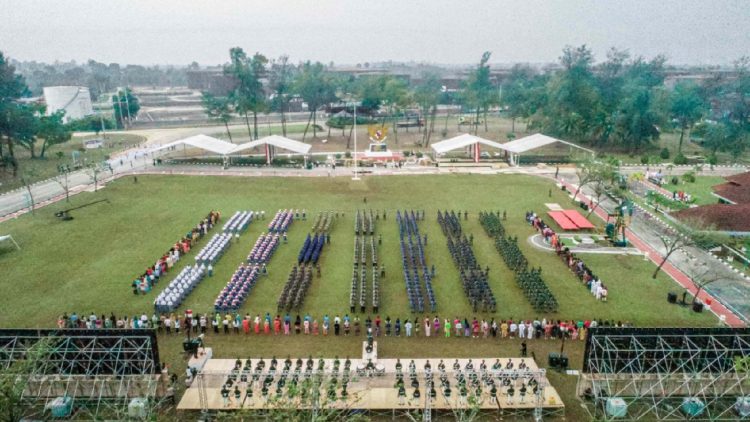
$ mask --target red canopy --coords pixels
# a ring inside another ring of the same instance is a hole
[[[578,226],[572,221],[569,218],[565,213],[565,211],[549,211],[548,213],[557,224],[564,230],[578,230]]]
[[[582,215],[576,210],[563,210],[565,216],[569,218],[579,229],[592,229],[596,227],[591,223]]]

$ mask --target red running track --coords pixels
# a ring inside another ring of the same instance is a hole
[[[726,318],[725,323],[731,327],[746,327],[745,322],[725,306],[704,290],[697,296],[715,315],[724,315]],[[666,262],[662,267],[662,271],[667,274],[681,286],[689,291],[693,296],[697,292],[698,288],[687,275],[671,264],[670,262]],[[663,256],[659,252],[644,241],[629,229],[626,229],[625,236],[639,250],[648,254],[649,259],[657,265],[663,260]],[[607,213],[600,208],[596,208],[595,213],[602,220],[607,221]],[[592,208],[594,203],[579,192],[578,197]],[[575,188],[571,184],[564,181],[559,181],[571,192],[575,192]]]

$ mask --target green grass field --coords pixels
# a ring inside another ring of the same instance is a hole
[[[526,240],[533,230],[522,221],[526,209],[542,213],[546,201],[570,206],[569,198],[545,179],[519,175],[485,176],[473,175],[367,177],[358,183],[346,178],[228,178],[188,176],[154,176],[120,179],[98,192],[73,196],[70,204],[60,203],[39,210],[34,218],[29,215],[0,224],[0,232],[13,234],[23,250],[0,249],[0,289],[7,293],[0,296],[0,327],[54,327],[57,316],[64,312],[130,314],[151,313],[153,298],[203,245],[204,240],[147,296],[133,296],[129,282],[211,209],[220,210],[226,218],[238,209],[266,210],[267,220],[253,223],[237,244],[233,244],[217,265],[214,277],[205,279],[182,306],[198,312],[211,312],[214,298],[245,257],[275,211],[281,208],[305,208],[310,217],[326,209],[343,213],[332,228],[332,240],[322,254],[322,277],[314,279],[302,311],[317,316],[347,312],[353,252],[353,211],[367,207],[387,211],[387,220],[377,220],[377,232],[384,236],[378,258],[386,265],[387,275],[381,283],[381,316],[395,318],[418,317],[409,313],[402,276],[395,209],[425,209],[427,218],[419,223],[421,232],[428,234],[427,263],[436,266],[435,290],[440,317],[473,317],[435,217],[438,209],[469,210],[469,220],[461,222],[465,232],[474,234],[474,251],[481,266],[490,266],[490,283],[499,303],[497,313],[478,317],[511,318],[535,318],[535,314],[476,218],[479,210],[508,211],[507,232],[516,237],[532,266],[542,266],[544,277],[560,304],[559,312],[546,318],[602,318],[627,321],[643,326],[709,326],[716,323],[715,316],[666,304],[666,293],[678,287],[662,273],[652,281],[653,264],[635,256],[588,255],[586,262],[609,286],[609,303],[597,302],[554,255],[534,249]],[[362,337],[338,337],[217,335],[208,333],[206,343],[218,358],[287,356],[359,356]],[[519,340],[380,337],[379,356],[409,358],[518,356]],[[256,313],[275,312],[277,298],[313,221],[294,221],[289,234],[289,243],[280,245],[269,267],[269,276],[260,280],[240,312]],[[576,377],[550,370],[546,375],[566,403],[566,420],[588,420],[575,395]],[[184,374],[186,362],[181,351],[182,335],[159,335],[160,357],[178,374]],[[560,350],[560,341],[530,341],[529,350],[543,367],[548,353]],[[112,202],[73,211],[74,221],[62,222],[53,216],[54,211],[105,197]],[[565,347],[572,369],[581,369],[584,341],[567,341]]]
[[[253,223],[238,243],[232,246],[216,267],[214,276],[203,281],[192,293],[184,307],[199,312],[210,312],[216,295],[248,253],[270,216],[279,208],[304,207],[310,216],[329,208],[343,213],[332,229],[332,241],[322,256],[323,277],[314,279],[302,311],[318,316],[347,312],[353,250],[353,210],[364,207],[388,210],[388,219],[378,221],[377,232],[384,236],[379,258],[387,268],[386,278],[382,281],[381,316],[406,318],[409,314],[401,270],[395,209],[426,209],[427,221],[420,222],[420,230],[428,235],[427,262],[436,266],[435,288],[439,315],[472,317],[436,218],[437,209],[469,210],[469,221],[462,221],[466,232],[475,234],[474,249],[480,264],[490,266],[490,284],[498,300],[498,313],[485,317],[506,318],[532,318],[536,316],[476,219],[479,209],[507,210],[507,230],[518,239],[532,266],[542,266],[545,279],[561,304],[555,318],[605,318],[652,326],[713,324],[713,316],[666,306],[666,294],[677,287],[663,275],[653,281],[649,275],[654,266],[638,257],[589,256],[585,261],[609,286],[609,303],[597,302],[554,255],[534,249],[525,241],[533,230],[522,222],[525,209],[543,212],[543,202],[569,203],[568,197],[554,188],[549,199],[550,181],[526,176],[447,175],[443,176],[379,177],[356,182],[343,178],[222,178],[153,176],[139,178],[137,185],[129,178],[119,180],[99,192],[77,195],[70,201],[72,206],[105,197],[112,202],[73,211],[75,221],[59,222],[52,213],[70,204],[60,203],[0,226],[3,233],[11,233],[22,246],[22,251],[5,250],[0,256],[3,272],[0,288],[9,293],[0,297],[0,326],[52,327],[58,314],[68,312],[133,314],[152,311],[153,298],[185,263],[191,261],[205,239],[147,296],[133,296],[129,283],[212,208],[228,216],[238,209],[266,209],[267,221]],[[269,265],[269,276],[261,279],[240,311],[254,313],[274,312],[276,301],[312,221],[295,221],[289,233],[289,244],[280,246]]]

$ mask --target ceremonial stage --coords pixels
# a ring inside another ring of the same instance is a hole
[[[397,359],[379,359],[375,362],[371,360],[351,359],[347,371],[346,358],[338,359],[321,359],[292,359],[289,369],[284,370],[286,358],[278,360],[276,368],[272,372],[269,358],[264,360],[265,365],[259,369],[260,359],[253,359],[245,370],[247,360],[209,359],[184,394],[178,406],[179,410],[219,410],[310,409],[315,408],[361,410],[396,414],[399,410],[454,411],[475,409],[506,414],[523,413],[558,414],[564,412],[564,405],[557,392],[549,383],[545,375],[545,369],[540,369],[531,358],[498,358],[443,359],[444,371],[439,369],[440,359],[429,359],[430,369],[425,368],[428,359],[413,359],[414,366],[411,370],[411,359],[402,360],[400,373],[405,387],[405,397],[400,397],[395,385],[398,378]],[[300,398],[300,390],[289,386],[301,384],[310,379],[316,379],[315,388],[319,394],[309,394],[307,398]],[[466,387],[462,396],[458,377],[464,378]],[[421,396],[413,398],[415,379]],[[490,391],[493,383],[496,387],[496,400],[492,399]],[[446,397],[443,380],[449,384],[450,397]],[[434,384],[435,398],[430,400],[430,383]],[[225,398],[221,391],[229,379],[233,380],[232,385],[224,389]],[[524,384],[529,387],[522,397],[520,392]],[[346,384],[346,397],[342,397],[342,384]],[[240,399],[236,400],[234,391],[239,391]],[[476,385],[481,387],[480,394],[476,394]],[[510,387],[514,393],[510,399],[508,393]],[[486,369],[479,367],[484,359]],[[531,385],[537,386],[535,395]],[[267,386],[263,395],[264,380]],[[519,369],[523,362],[525,369]],[[281,389],[279,382],[283,377]]]

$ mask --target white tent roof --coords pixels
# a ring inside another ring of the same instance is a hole
[[[187,145],[209,151],[221,155],[225,155],[231,152],[236,146],[235,144],[214,138],[206,135],[200,134],[176,141],[167,144],[153,150],[152,152],[180,145]]]
[[[250,142],[241,144],[232,149],[229,153],[235,153],[263,145],[268,144],[300,154],[307,154],[313,145],[304,143],[277,135],[272,135]]]
[[[436,153],[441,154],[450,151],[463,148],[477,143],[496,148],[503,149],[503,144],[488,140],[474,135],[466,134],[462,134],[462,135],[432,144],[432,148]]]
[[[502,144],[500,148],[504,149],[509,152],[518,154],[542,147],[550,144],[558,142],[582,149],[589,152],[594,152],[590,150],[572,143],[548,136],[538,133],[512,141]]]

